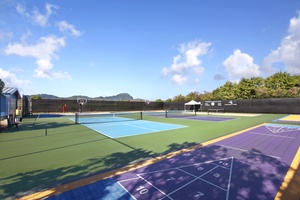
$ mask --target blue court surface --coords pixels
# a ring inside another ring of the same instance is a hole
[[[93,123],[81,124],[104,135],[111,138],[117,138],[131,136],[150,133],[170,130],[188,127],[182,125],[163,123],[155,122],[143,120],[135,120],[131,121],[119,121],[115,122],[99,123]]]

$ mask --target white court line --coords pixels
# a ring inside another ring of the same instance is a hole
[[[215,169],[219,167],[220,166],[216,166],[200,176],[199,177],[195,176],[194,175],[187,172],[185,170],[179,169],[178,170],[182,171],[187,174],[192,176],[196,178],[194,179],[180,187],[168,194],[169,195],[171,195],[179,190],[180,190],[198,179],[199,180],[206,182],[211,185],[218,188],[226,191],[226,190],[220,187],[219,186],[212,183],[201,178],[203,176],[209,173]]]
[[[147,183],[163,194],[163,195],[166,195],[158,200],[161,200],[167,197],[168,198],[172,200],[173,198],[169,196],[171,195],[190,184],[191,184],[197,180],[199,180],[207,183],[222,190],[227,192],[226,200],[227,199],[228,200],[228,193],[230,188],[231,178],[233,163],[233,157],[228,157],[230,158],[224,158],[217,160],[207,161],[199,163],[196,163],[188,165],[177,167],[159,170],[143,173],[137,174],[138,177],[126,179],[117,182],[132,196],[133,196],[121,183],[123,182],[140,179],[144,180]],[[146,179],[142,177],[142,175],[147,174],[153,174],[159,172],[169,171],[170,170],[178,170],[194,178],[194,179],[185,184],[173,191],[168,194],[165,193],[155,186],[150,182]],[[228,170],[230,170],[227,189],[225,189],[213,183],[201,178],[202,177],[207,174],[219,167]],[[188,167],[197,165],[199,164],[211,164],[215,165],[215,166],[206,172],[199,176],[197,176],[188,172],[181,168]],[[216,161],[227,160],[231,158],[231,165],[230,169],[221,165],[213,163]]]
[[[169,195],[166,194],[158,188],[148,181],[138,174],[136,175],[138,176],[150,185],[152,186],[160,192],[166,196],[162,198],[168,197],[170,199],[171,199],[173,198],[169,197]]]
[[[285,138],[290,139],[295,139],[295,137],[282,136],[278,135],[267,134],[263,133],[249,132],[250,134],[263,135],[275,137]]]
[[[227,200],[229,199],[229,195],[230,189],[231,180],[233,165],[233,156],[231,160],[231,165],[230,170],[229,179],[228,177],[229,180],[227,188],[227,192],[226,199]]]
[[[300,131],[299,126],[295,125],[289,125],[283,126],[285,125],[278,126],[280,125],[276,126],[274,125],[270,126],[266,126],[268,125],[264,126],[270,131],[273,133],[284,133],[288,132],[299,131],[299,129]],[[288,128],[287,130],[285,130],[279,131],[284,128]],[[292,129],[288,129],[290,128],[292,128]],[[272,129],[273,128],[275,129]]]
[[[131,195],[131,196],[134,200],[138,200],[124,187],[121,183],[117,182],[127,193]]]
[[[217,144],[223,147],[232,149],[245,152],[250,152],[252,151],[247,150],[238,148],[225,145]],[[274,156],[270,155],[262,154],[252,152],[253,153],[259,155],[261,155],[274,158],[279,160],[281,157]]]
[[[124,182],[128,181],[135,180],[139,179],[139,177],[136,177],[134,178],[125,179],[123,180],[117,182]]]
[[[146,128],[146,127],[134,125],[128,124],[124,124],[124,125],[138,128],[152,131],[157,132],[162,130],[156,129]]]
[[[278,132],[285,127],[282,127],[284,126],[280,127],[281,128],[277,129],[277,133]]]
[[[207,183],[222,190],[227,192],[227,190],[223,188],[208,181],[199,177],[198,179]]]

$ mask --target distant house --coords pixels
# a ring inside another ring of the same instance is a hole
[[[2,118],[6,118],[10,115],[14,115],[16,114],[16,110],[18,107],[18,99],[21,99],[21,96],[17,88],[8,87],[4,87],[2,93],[0,101],[0,117]]]

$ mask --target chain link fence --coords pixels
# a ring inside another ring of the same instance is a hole
[[[157,110],[183,110],[196,109],[196,111],[202,111],[206,112],[211,109],[212,110],[224,110],[224,112],[254,113],[265,113],[296,114],[300,114],[300,98],[276,98],[274,99],[263,99],[241,100],[234,100],[230,101],[226,100],[218,101],[201,101],[201,106],[192,107],[186,106],[185,108],[185,102],[152,102],[148,103],[144,102],[126,101],[108,101],[92,100],[88,100],[86,104],[82,106],[82,112],[101,112],[126,111],[134,111]],[[26,105],[32,108],[25,108],[25,110],[31,110],[31,113],[57,113],[62,112],[62,107],[65,103],[67,106],[66,112],[80,112],[80,107],[78,104],[76,99],[42,99],[36,100],[31,100],[31,104],[27,102]]]

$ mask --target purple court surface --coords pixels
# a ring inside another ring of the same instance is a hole
[[[235,199],[240,200],[251,199],[274,199],[290,166],[299,147],[300,141],[300,126],[266,124],[216,142],[207,146],[201,147],[186,153],[140,168],[103,180],[47,198],[49,199],[137,199],[172,199],[177,200],[188,199],[227,200]]]

